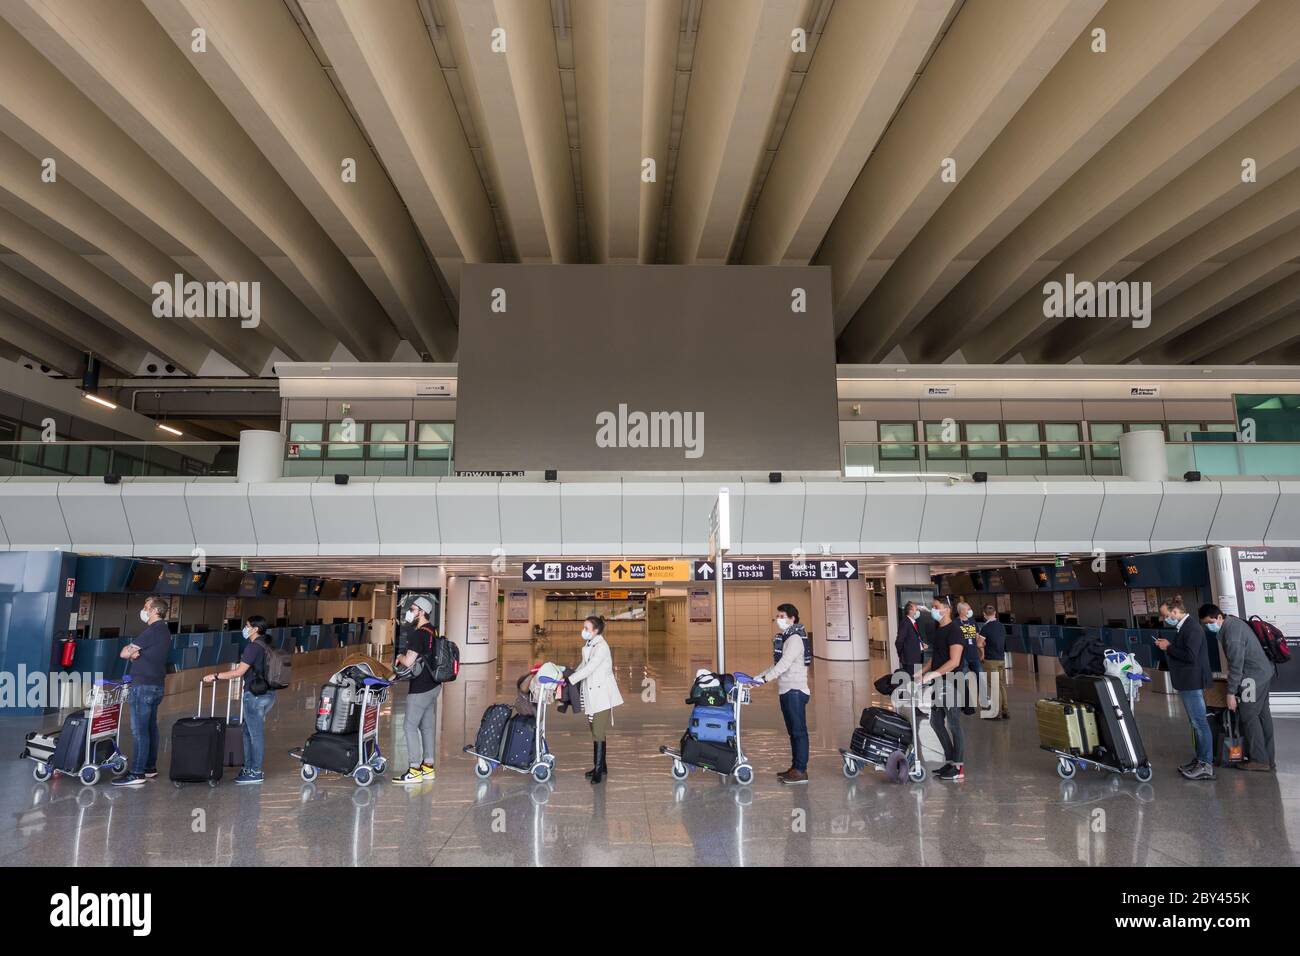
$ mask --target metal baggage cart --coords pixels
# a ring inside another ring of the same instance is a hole
[[[379,720],[380,708],[387,700],[391,682],[375,676],[362,677],[361,711],[358,723],[358,764],[342,775],[351,777],[358,786],[369,787],[387,768],[387,758],[382,754],[379,738]],[[297,748],[290,751],[290,755],[303,762],[300,773],[304,781],[313,782],[321,772],[330,772],[307,763],[303,760],[304,748]]]
[[[538,783],[545,783],[553,774],[555,758],[548,748],[546,738],[546,725],[549,706],[555,701],[562,681],[535,673],[529,691],[531,701],[536,705],[533,754],[534,760],[529,767],[515,767],[502,762],[499,755],[479,754],[472,745],[465,745],[462,751],[476,759],[474,770],[476,777],[486,780],[498,767],[522,774],[530,774]]]
[[[749,675],[736,671],[733,675],[734,685],[726,697],[732,705],[736,726],[736,761],[731,771],[725,773],[714,769],[690,763],[684,760],[680,750],[666,746],[660,746],[660,754],[672,758],[671,774],[674,780],[684,781],[692,769],[717,774],[724,778],[730,777],[743,786],[750,784],[754,775],[752,766],[745,755],[742,747],[741,716],[742,708],[751,702],[751,688],[760,683]]]
[[[926,779],[928,772],[921,757],[916,684],[909,681],[899,689],[906,688],[906,697],[900,696],[899,703],[907,703],[909,713],[912,735],[911,745],[903,750],[894,753],[902,753],[908,768],[907,775],[912,782],[919,783]],[[843,770],[844,776],[851,779],[856,778],[864,767],[869,766],[878,771],[884,771],[887,767],[887,763],[877,763],[873,760],[855,753],[850,749],[838,748],[843,760]]]
[[[120,749],[120,734],[123,706],[130,681],[129,675],[122,682],[101,678],[97,679],[90,692],[87,713],[89,724],[86,736],[86,745],[79,770],[66,775],[75,775],[86,785],[92,786],[99,782],[105,769],[119,775],[126,769],[127,759]],[[64,774],[52,767],[53,752],[46,758],[32,757],[36,762],[32,773],[37,781],[46,781],[56,774]],[[102,760],[96,759],[103,748],[98,745],[106,741],[112,743]]]

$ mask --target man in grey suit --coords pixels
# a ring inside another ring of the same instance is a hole
[[[1276,769],[1273,726],[1269,702],[1269,687],[1276,668],[1266,655],[1257,635],[1248,623],[1235,615],[1227,615],[1213,603],[1200,606],[1198,614],[1207,631],[1216,635],[1228,663],[1228,709],[1238,712],[1248,760],[1238,765],[1238,769],[1267,772]]]

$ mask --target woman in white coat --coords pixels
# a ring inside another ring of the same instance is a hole
[[[602,616],[594,615],[585,618],[582,634],[584,642],[581,665],[568,675],[569,682],[580,684],[583,709],[590,723],[593,740],[593,767],[585,776],[594,784],[600,784],[606,771],[606,736],[611,723],[613,708],[624,704],[615,680],[610,649],[604,637],[605,622]]]

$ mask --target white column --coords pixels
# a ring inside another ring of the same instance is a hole
[[[494,661],[498,653],[496,631],[496,599],[491,580],[485,577],[451,575],[446,578],[445,599],[445,635],[459,645],[461,664],[478,664]]]
[[[834,590],[831,586],[834,582],[815,580],[810,582],[810,592],[811,606],[808,617],[812,632],[813,654],[818,659],[840,661],[869,661],[869,625],[865,587],[861,578],[838,583],[843,585],[847,599],[849,622],[849,640],[828,640],[827,594]]]
[[[1169,468],[1166,454],[1164,433],[1162,429],[1145,429],[1123,433],[1120,439],[1121,470],[1123,475],[1140,481],[1163,481],[1169,479]]]
[[[276,431],[246,429],[240,431],[240,439],[237,468],[237,478],[239,482],[266,482],[278,480],[282,475],[284,456],[284,442],[282,434]]]

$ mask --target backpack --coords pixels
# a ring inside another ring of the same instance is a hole
[[[432,679],[437,683],[444,683],[456,680],[458,675],[460,659],[459,647],[456,643],[447,638],[439,636],[434,638],[434,645],[430,660],[432,667]]]
[[[1288,662],[1291,658],[1291,652],[1285,636],[1281,630],[1263,619],[1257,615],[1252,615],[1247,622],[1255,633],[1260,642],[1265,653],[1269,660],[1276,665]]]
[[[289,685],[289,680],[291,676],[292,658],[288,652],[271,646],[268,641],[261,644],[264,654],[261,669],[254,669],[252,678],[248,684],[248,690],[255,696],[261,696],[271,690],[286,689]]]
[[[724,706],[727,702],[728,694],[734,686],[734,677],[729,674],[716,674],[711,672],[698,675],[692,685],[689,695],[684,703],[695,705],[716,706]]]
[[[1078,638],[1060,654],[1060,663],[1065,674],[1070,677],[1086,675],[1102,676],[1106,674],[1105,659],[1105,648],[1100,638],[1094,637]]]

